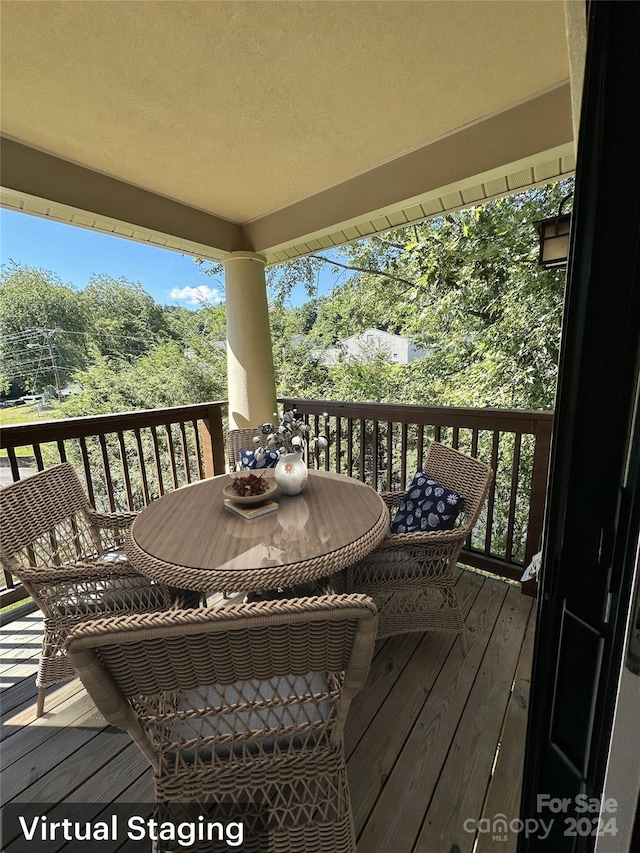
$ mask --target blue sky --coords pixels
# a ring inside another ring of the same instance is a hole
[[[160,304],[180,305],[191,308],[199,307],[198,296],[203,297],[214,303],[223,295],[221,288],[223,281],[204,274],[192,258],[169,250],[159,248],[26,214],[2,209],[0,213],[0,261],[6,265],[10,260],[33,267],[46,269],[56,274],[62,282],[83,289],[94,274],[106,274],[117,279],[122,277],[139,283]],[[336,282],[336,278],[327,272],[320,281],[320,293],[327,292]],[[291,305],[299,305],[308,300],[301,285],[291,296]]]

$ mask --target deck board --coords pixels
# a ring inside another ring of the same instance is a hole
[[[513,681],[513,675],[519,656],[531,603],[513,587],[508,592],[468,698],[455,738],[454,747],[450,750],[437,787],[446,794],[435,798],[429,810],[429,815],[416,842],[416,850],[449,850],[456,844],[462,853],[471,853],[475,835],[464,830],[465,820],[481,812],[486,790],[489,783],[498,740]]]
[[[435,632],[392,637],[377,644],[367,684],[352,704],[345,735],[347,764],[359,853],[448,853],[456,843],[462,853],[471,853],[476,836],[464,830],[463,821],[501,813],[517,817],[535,620],[535,603],[510,584],[463,570],[456,583],[465,619],[469,648],[466,658],[455,635]],[[41,616],[36,612],[0,629],[3,647],[2,734],[2,801],[48,803],[104,802],[107,815],[109,802],[152,802],[153,796],[152,770],[126,733],[106,725],[77,679],[48,690],[45,716],[35,720],[36,689],[33,678],[41,636]],[[52,846],[50,853],[82,853],[87,845],[64,843]],[[105,853],[120,853],[121,843],[100,844]],[[20,845],[4,838],[6,853],[20,853]],[[476,853],[485,853],[491,840],[480,836]],[[503,845],[505,853],[513,853],[515,840]],[[492,773],[498,742],[501,748]]]
[[[426,635],[422,644],[425,652],[436,649],[436,657],[430,658],[439,668],[441,659],[447,656],[433,683],[427,673],[427,681],[419,682],[428,692],[420,697],[421,704],[413,718],[404,722],[403,739],[394,755],[388,754],[388,759],[395,762],[386,779],[378,800],[374,803],[371,791],[377,780],[367,779],[358,774],[353,781],[354,813],[357,828],[363,823],[361,800],[365,800],[369,809],[376,804],[360,835],[362,849],[374,853],[392,850],[396,853],[413,850],[433,793],[438,784],[442,766],[448,755],[469,695],[507,591],[506,585],[494,588],[484,583],[476,601],[476,605],[467,620],[469,648],[466,658],[459,642],[452,644],[452,638],[444,634]],[[393,727],[393,711],[401,712],[400,707],[391,707],[387,720],[383,718],[376,734],[378,744],[384,737],[383,723]],[[439,850],[445,847],[427,847],[423,850]]]
[[[532,664],[535,633],[535,607],[530,616],[522,649],[516,672],[516,676],[500,738],[499,751],[482,816],[494,826],[494,818],[500,814],[504,815],[508,823],[519,817],[522,780],[523,745],[526,737]],[[488,853],[495,850],[496,843],[491,833],[478,833],[478,842],[475,853]],[[517,834],[508,831],[502,835],[500,843],[501,853],[516,853],[517,841]]]

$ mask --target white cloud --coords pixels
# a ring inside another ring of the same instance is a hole
[[[222,301],[220,291],[216,288],[211,288],[205,285],[200,285],[196,287],[185,286],[181,288],[174,287],[170,293],[170,298],[180,302],[185,302],[190,305],[195,305],[216,304]]]

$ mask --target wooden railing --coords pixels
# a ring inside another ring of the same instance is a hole
[[[6,450],[13,481],[20,479],[22,469],[40,470],[63,461],[72,462],[83,479],[92,505],[103,511],[138,510],[166,492],[196,480],[225,472],[225,453],[223,429],[223,401],[204,404],[76,418],[9,426],[0,430],[0,447]],[[23,591],[14,588],[13,578],[5,572],[7,590],[0,601],[3,605],[19,598]]]
[[[542,530],[553,416],[549,412],[316,401],[287,398],[280,401],[285,408],[296,408],[317,433],[327,435],[330,449],[315,461],[320,466],[364,481],[380,491],[405,489],[420,466],[431,440],[441,441],[490,463],[497,474],[484,511],[461,556],[461,562],[516,580],[520,579],[524,567],[540,548]]]
[[[431,440],[440,440],[489,462],[497,473],[484,513],[462,552],[461,562],[517,581],[541,542],[552,419],[551,413],[302,400],[287,398],[280,401],[286,408],[294,408],[330,440],[329,450],[314,464],[360,479],[380,491],[406,488],[422,461]],[[226,471],[223,425],[226,403],[215,402],[196,405],[9,426],[0,430],[0,447],[6,449],[12,480],[19,480],[26,450],[30,470],[41,470],[62,461],[71,461],[83,478],[92,504],[101,510],[140,509],[166,492],[193,481]],[[7,588],[0,599],[2,605],[22,595],[5,573]]]

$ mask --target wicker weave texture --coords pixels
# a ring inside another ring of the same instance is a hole
[[[454,586],[453,570],[464,543],[478,519],[493,479],[493,472],[488,464],[434,441],[430,446],[423,468],[434,480],[465,497],[458,527],[448,531],[389,534],[376,549],[347,571],[347,589],[371,595],[379,610],[378,637],[414,631],[441,630],[462,633],[464,629],[463,620]],[[389,509],[388,525],[407,492],[395,492],[382,495]]]
[[[225,608],[115,617],[88,622],[73,631],[67,641],[68,652],[82,680],[108,721],[128,730],[153,766],[157,801],[225,804],[241,808],[242,803],[261,802],[266,809],[267,831],[254,850],[338,853],[356,851],[343,748],[344,725],[351,700],[366,680],[376,632],[376,608],[369,598],[359,595],[334,595],[229,606]]]
[[[388,529],[388,515],[381,506],[381,514],[370,529],[357,539],[337,550],[322,554],[297,563],[289,563],[284,566],[262,567],[258,570],[230,570],[191,568],[181,565],[178,572],[175,566],[149,554],[138,547],[131,530],[127,531],[125,546],[131,563],[139,572],[169,585],[178,581],[182,589],[196,591],[252,591],[258,589],[273,589],[303,584],[331,575],[360,560],[374,548],[384,537]]]
[[[20,579],[45,616],[43,642],[36,682],[40,689],[76,676],[64,649],[64,642],[70,629],[85,619],[112,612],[143,612],[167,608],[179,604],[197,604],[197,597],[181,598],[166,586],[155,583],[135,572],[126,559],[123,550],[124,532],[136,517],[134,513],[97,513],[90,505],[74,469],[70,464],[64,463],[0,489],[0,516],[2,523],[0,542],[0,559],[3,566]],[[39,714],[43,708],[42,694],[39,700]]]
[[[254,450],[258,444],[254,440],[255,436],[260,438],[260,445],[265,446],[268,436],[258,434],[255,428],[245,428],[241,429],[230,430],[227,435],[227,453],[229,468],[230,471],[240,470],[240,457],[239,452],[241,449],[248,450]]]

